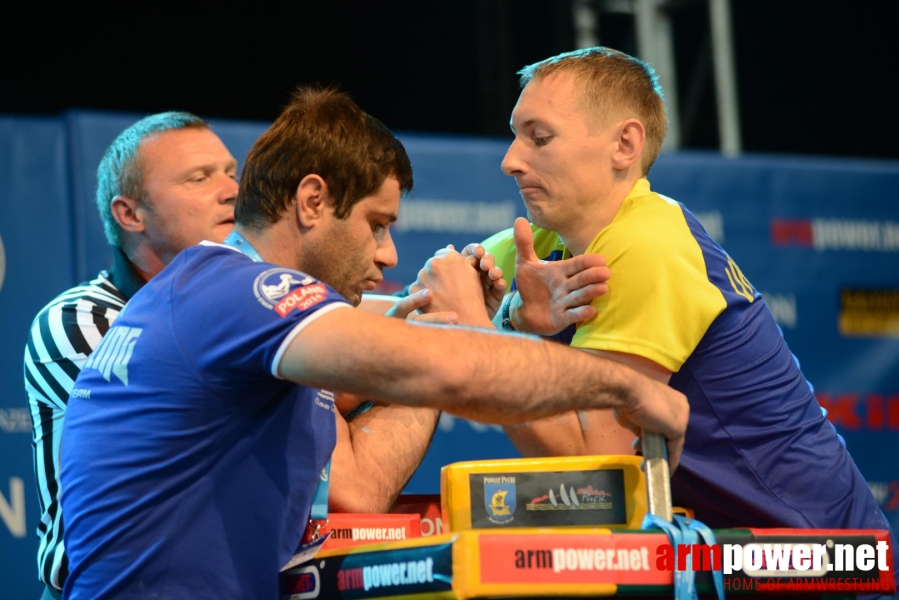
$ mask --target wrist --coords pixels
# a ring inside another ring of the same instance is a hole
[[[503,300],[501,307],[501,329],[505,331],[516,331],[517,329],[513,324],[511,311],[511,307],[514,297],[518,293],[514,291],[506,296]]]

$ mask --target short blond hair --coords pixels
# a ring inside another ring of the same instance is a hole
[[[653,68],[648,63],[619,51],[604,47],[594,47],[560,54],[525,67],[518,72],[522,89],[534,79],[543,79],[554,74],[571,73],[575,76],[576,93],[583,106],[601,119],[611,115],[637,119],[643,124],[646,134],[641,162],[644,174],[648,174],[659,154],[667,131],[668,121],[663,91]]]

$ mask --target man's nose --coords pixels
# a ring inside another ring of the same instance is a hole
[[[512,143],[507,151],[501,164],[501,169],[506,175],[513,176],[518,173],[524,172],[524,164],[521,159],[519,149],[520,145],[517,139],[512,141]]]
[[[398,263],[398,257],[395,245],[388,229],[385,236],[381,241],[376,251],[375,261],[379,266],[390,269],[395,267]]]
[[[227,175],[223,175],[220,192],[220,202],[232,202],[236,199],[239,189],[239,185],[235,179]]]

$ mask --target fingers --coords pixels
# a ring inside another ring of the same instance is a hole
[[[683,436],[675,439],[667,439],[668,459],[670,475],[671,473],[673,475],[679,463],[680,458],[682,454],[685,440]]]
[[[576,273],[569,275],[562,285],[563,289],[569,290],[574,290],[594,284],[599,284],[604,283],[610,280],[612,275],[608,267],[602,266],[596,266],[574,272]]]
[[[689,419],[690,408],[685,396],[666,385],[646,378],[639,381],[650,384],[638,394],[636,402],[629,409],[615,412],[616,418],[621,425],[640,436],[640,428],[650,432],[658,432],[665,436],[668,453],[669,469],[674,473],[683,451],[685,436]]]
[[[590,305],[585,305],[566,310],[559,315],[557,325],[560,329],[564,329],[573,324],[588,320],[596,314],[596,309]]]
[[[620,413],[618,409],[613,409],[613,414],[615,419],[618,424],[632,432],[637,436],[639,442],[639,437],[641,433],[641,428],[633,423],[632,421]]]
[[[556,262],[562,269],[563,274],[568,277],[572,277],[583,271],[589,271],[596,268],[603,268],[607,267],[607,262],[604,256],[596,254],[583,254],[561,261]],[[602,272],[606,274],[606,280],[612,275],[607,268]]]
[[[497,280],[502,278],[503,273],[500,268],[495,266],[495,258],[492,254],[488,253],[484,247],[478,244],[473,243],[466,246],[461,252],[462,256],[467,258],[469,263],[475,268],[487,275],[490,280]]]
[[[432,298],[432,293],[427,288],[409,295],[399,300],[386,314],[386,316],[402,318],[408,317],[410,313],[428,304]]]
[[[483,257],[486,253],[486,250],[480,245],[476,243],[471,243],[464,247],[460,254],[466,257],[470,256],[474,256],[479,259]]]
[[[527,219],[520,217],[515,220],[514,227],[514,239],[517,255],[516,262],[534,262],[539,260],[534,249],[534,241],[533,232]]]

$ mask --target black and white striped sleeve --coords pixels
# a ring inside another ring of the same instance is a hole
[[[97,346],[125,304],[125,299],[102,273],[98,278],[64,292],[40,311],[31,326],[24,356],[24,381],[32,418],[35,479],[42,514],[37,533],[41,540],[38,552],[39,577],[43,583],[61,589],[68,572],[63,542],[63,523],[59,503],[59,446],[67,403],[76,378],[87,358]]]

